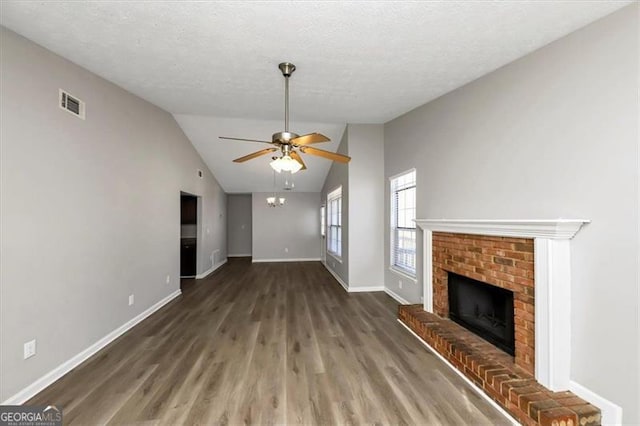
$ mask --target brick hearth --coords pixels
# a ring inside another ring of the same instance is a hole
[[[569,392],[552,392],[537,382],[530,372],[516,364],[513,358],[486,341],[452,321],[424,311],[422,305],[400,305],[398,318],[431,347],[440,354],[520,422],[525,425],[582,426],[599,425],[601,421],[600,410]]]

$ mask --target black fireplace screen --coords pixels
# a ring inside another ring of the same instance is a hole
[[[514,305],[513,292],[466,277],[448,272],[448,284],[449,312],[450,319],[461,325],[510,354],[514,356],[515,350],[514,321]]]

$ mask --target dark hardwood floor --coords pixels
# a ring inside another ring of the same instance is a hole
[[[320,263],[250,263],[247,259],[231,260],[212,276],[187,287],[182,295],[32,399],[29,404],[57,404],[63,407],[65,423],[72,424],[301,424],[378,424],[451,425],[506,424],[510,423],[423,346],[396,321],[397,303],[384,293],[346,293]]]

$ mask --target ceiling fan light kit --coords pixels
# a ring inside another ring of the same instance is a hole
[[[297,161],[293,159],[288,155],[284,156],[276,159],[271,162],[270,161],[270,165],[276,172],[280,173],[283,171],[287,171],[293,173],[295,173],[302,169],[302,165]]]
[[[271,142],[262,140],[227,137],[220,136],[220,139],[234,140],[263,143],[274,145],[276,148],[268,148],[234,159],[234,162],[240,163],[280,150],[283,155],[270,162],[270,166],[278,173],[285,171],[295,173],[300,170],[306,170],[306,166],[298,152],[308,154],[343,163],[348,163],[351,157],[320,149],[307,146],[316,143],[329,142],[329,138],[319,133],[312,133],[300,136],[296,133],[289,131],[289,79],[296,68],[294,64],[287,62],[283,62],[278,66],[285,80],[285,128],[283,132],[273,133]]]

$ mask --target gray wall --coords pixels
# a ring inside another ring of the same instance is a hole
[[[348,166],[340,163],[334,162],[331,166],[328,174],[325,180],[321,194],[321,201],[322,205],[326,205],[327,197],[326,195],[342,185],[342,254],[341,259],[337,259],[326,251],[326,238],[323,239],[321,248],[325,261],[325,265],[341,278],[344,283],[348,285],[349,279],[349,224],[350,220],[349,207],[349,173]],[[339,146],[336,152],[349,156],[349,150],[348,131],[345,129]]]
[[[381,231],[384,226],[384,130],[383,125],[375,124],[348,124],[347,129],[349,154],[352,158],[348,165],[349,183],[349,215],[354,219],[348,228],[349,276],[348,284],[350,289],[358,287],[377,287],[382,288],[384,284],[384,238]]]
[[[1,101],[1,238],[0,307],[1,361],[0,402],[5,400],[179,288],[180,190],[202,196],[201,255],[199,261],[199,273],[209,269],[214,251],[219,260],[226,258],[226,196],[170,114],[132,95],[120,88],[3,28],[0,35],[2,97]],[[58,108],[58,88],[64,88],[87,103],[86,120],[81,120]],[[27,360],[22,360],[23,342],[36,338],[37,355]],[[135,294],[135,305],[128,306],[128,294]],[[204,170],[204,179],[197,178],[196,169]]]
[[[265,199],[273,193],[252,193],[252,205],[253,225],[252,229],[253,253],[253,261],[282,260],[289,259],[320,260],[320,193],[288,192],[282,192],[278,195],[286,198],[285,205],[278,207],[269,207]]]
[[[572,334],[572,380],[623,407],[625,423],[640,423],[638,381],[639,338],[638,319],[638,70],[638,8],[637,3],[621,10],[488,75],[390,122],[385,125],[385,173],[388,177],[413,167],[417,169],[417,217],[430,219],[441,218],[585,218],[593,220],[572,241],[572,298],[571,302]],[[420,285],[397,288],[397,277],[387,273],[386,286],[414,303],[420,300]]]
[[[227,244],[229,256],[251,256],[252,252],[252,194],[228,194],[227,199]]]
[[[323,254],[326,258],[325,265],[340,277],[350,290],[354,290],[375,287],[380,289],[384,288],[384,239],[381,231],[384,225],[384,126],[379,124],[347,124],[345,131],[337,152],[351,156],[351,161],[347,164],[334,163],[330,169],[324,184],[322,194],[322,203],[326,204],[327,194],[342,185],[342,259],[338,260],[326,252],[326,241],[323,241]]]

